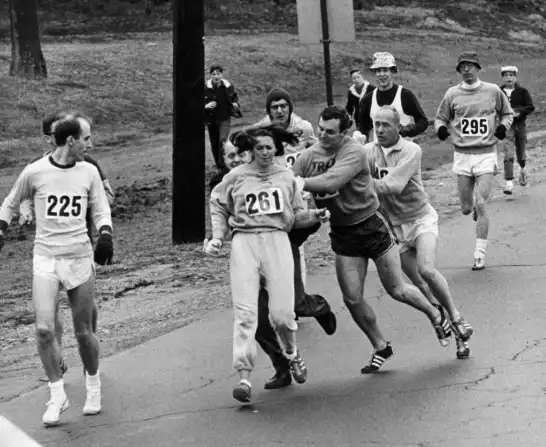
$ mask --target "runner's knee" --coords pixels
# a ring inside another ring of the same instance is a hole
[[[349,307],[354,307],[358,305],[361,301],[362,297],[355,294],[352,294],[348,295],[344,293],[343,296],[343,300],[346,306]]]
[[[93,336],[93,331],[92,333],[91,327],[84,327],[76,330],[75,336],[77,341],[80,346],[85,346],[90,344]]]
[[[419,275],[423,278],[425,283],[427,283],[432,280],[434,279],[436,273],[436,269],[433,265],[427,264],[422,264],[424,265],[419,265],[418,268]],[[420,285],[414,284],[421,290],[423,289],[422,288],[418,286]]]
[[[486,208],[486,202],[484,199],[480,198],[478,198],[476,202],[476,208],[478,215],[482,215],[485,214]]]
[[[461,211],[463,215],[469,215],[473,210],[473,204],[465,203],[461,203]]]
[[[54,329],[52,325],[45,323],[37,324],[36,331],[36,337],[39,344],[48,344],[52,343],[55,338]]]

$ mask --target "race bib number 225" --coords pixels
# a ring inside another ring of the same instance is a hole
[[[248,216],[276,214],[284,212],[284,204],[282,192],[279,188],[268,188],[254,192],[250,192],[245,195],[245,203]]]
[[[489,132],[489,127],[488,123],[487,118],[462,118],[461,123],[461,132],[463,136],[486,136]]]
[[[59,196],[51,194],[47,196],[46,202],[45,219],[76,218],[82,216],[82,196],[75,196],[61,195]]]

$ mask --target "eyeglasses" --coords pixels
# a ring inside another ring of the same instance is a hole
[[[270,105],[270,109],[274,110],[279,108],[283,110],[290,108],[288,104],[278,104],[276,105]]]

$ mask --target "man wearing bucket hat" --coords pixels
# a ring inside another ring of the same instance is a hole
[[[468,51],[459,54],[456,69],[463,79],[462,83],[449,88],[439,106],[435,120],[435,129],[439,139],[443,141],[450,135],[449,126],[453,135],[451,139],[454,149],[453,171],[458,177],[458,187],[461,210],[464,215],[468,215],[474,211],[474,218],[477,222],[476,229],[476,243],[472,270],[484,270],[489,228],[489,217],[487,213],[486,206],[490,194],[497,165],[497,142],[504,139],[513,121],[513,112],[507,97],[497,85],[479,80],[479,74],[481,67],[477,53]]]
[[[512,125],[507,133],[507,139],[502,143],[504,159],[504,174],[506,182],[504,193],[511,195],[513,188],[514,168],[514,146],[517,160],[520,167],[519,184],[524,187],[527,183],[527,174],[525,170],[526,162],[526,147],[527,139],[526,120],[527,116],[535,110],[532,99],[527,89],[521,86],[517,81],[518,68],[515,66],[502,66],[501,73],[504,83],[501,88],[508,98],[511,106],[514,111],[514,119]]]
[[[357,127],[360,134],[352,135],[362,143],[373,138],[373,141],[377,141],[373,128],[374,117],[379,107],[391,105],[396,109],[400,117],[401,123],[400,136],[407,138],[412,138],[423,133],[428,128],[428,120],[415,94],[407,88],[396,84],[392,76],[398,72],[394,56],[390,53],[384,52],[378,52],[373,55],[373,61],[370,68],[376,77],[377,83],[377,88],[362,98],[360,105],[359,121]]]

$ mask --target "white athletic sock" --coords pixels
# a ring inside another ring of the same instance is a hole
[[[294,359],[295,358],[297,354],[297,350],[296,350],[291,354],[285,353],[285,357],[290,361]]]
[[[488,241],[485,239],[476,239],[476,246],[474,254],[474,258],[480,258],[485,259]]]
[[[89,375],[86,371],[86,385],[89,387],[100,387],[101,385],[100,377],[100,373],[97,369],[97,371],[95,375]]]
[[[506,186],[509,187],[513,187],[513,180],[507,180],[506,182]]]
[[[55,382],[50,382],[48,383],[52,397],[56,397],[61,398],[66,395],[64,388],[64,383],[63,379],[61,379]]]

